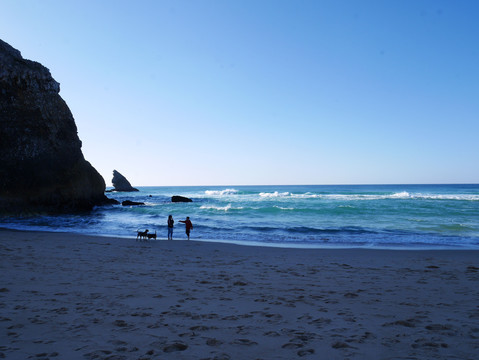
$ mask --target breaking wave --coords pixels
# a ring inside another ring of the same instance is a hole
[[[282,197],[286,197],[291,195],[291,193],[287,192],[280,192],[276,191],[271,193],[264,192],[260,192],[259,195],[260,197],[267,198],[273,198]]]
[[[211,196],[216,196],[233,195],[238,194],[238,190],[234,189],[226,189],[222,190],[206,190],[205,193],[206,195]]]
[[[199,208],[205,210],[209,210],[226,211],[224,212],[231,210],[241,210],[244,208],[242,207],[232,207],[232,205],[230,204],[225,205],[227,206],[221,206],[207,205],[203,205]]]

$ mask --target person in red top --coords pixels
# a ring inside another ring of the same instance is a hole
[[[191,222],[189,217],[186,217],[186,220],[181,220],[178,222],[185,223],[186,230],[186,234],[188,238],[189,241],[190,239],[190,230],[193,229],[193,226]]]

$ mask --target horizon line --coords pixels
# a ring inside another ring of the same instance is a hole
[[[463,183],[352,183],[330,184],[242,184],[229,184],[207,185],[131,185],[137,187],[218,187],[251,186],[406,186],[429,185],[435,186],[438,185],[479,185],[479,183],[472,183],[467,182]],[[112,185],[110,186],[106,186],[106,188],[114,188]]]

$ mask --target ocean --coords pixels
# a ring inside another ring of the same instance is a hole
[[[194,226],[191,235],[191,240],[212,241],[250,245],[314,248],[458,249],[479,249],[479,185],[334,185],[283,186],[205,186],[183,187],[139,187],[139,192],[124,193],[112,192],[106,195],[119,201],[128,200],[144,202],[145,206],[123,206],[119,205],[99,207],[88,213],[56,216],[0,217],[0,227],[12,229],[69,232],[96,235],[125,237],[135,239],[137,230],[148,230],[162,240],[167,238],[167,218],[170,213],[175,221],[174,240],[186,240],[184,225],[177,222],[189,216]],[[194,201],[190,203],[170,203],[173,195],[189,197]]]

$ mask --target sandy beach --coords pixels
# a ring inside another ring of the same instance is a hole
[[[65,233],[27,232],[0,230],[0,358],[15,359],[289,359],[301,358],[322,359],[477,359],[479,351],[479,253],[475,251],[322,250],[257,247],[190,241],[159,241],[140,242],[130,239],[85,236]]]

